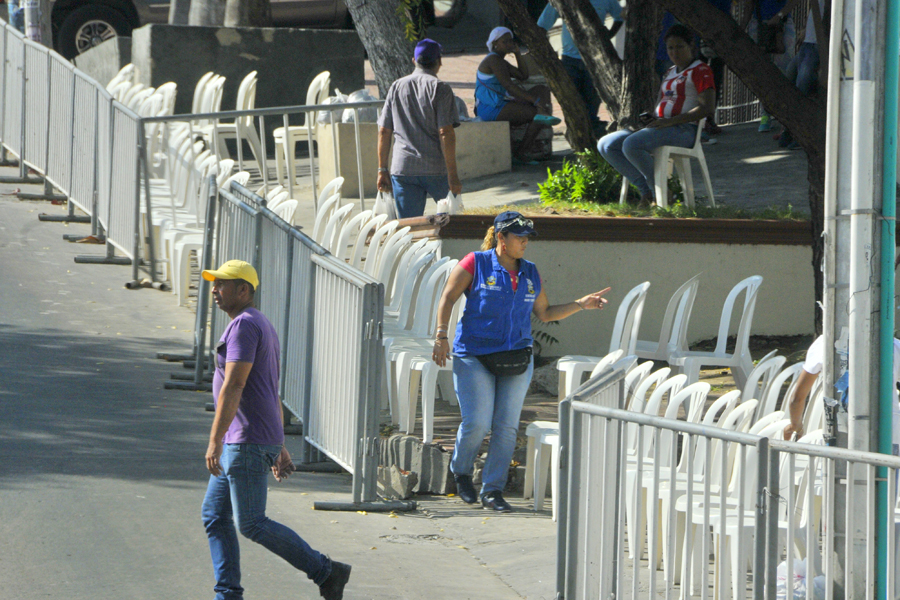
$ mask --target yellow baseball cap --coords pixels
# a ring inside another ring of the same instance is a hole
[[[257,272],[254,267],[245,261],[237,260],[229,260],[221,265],[218,270],[204,270],[200,273],[204,279],[208,281],[221,280],[232,280],[241,279],[246,281],[252,285],[255,291],[259,286],[259,280]]]

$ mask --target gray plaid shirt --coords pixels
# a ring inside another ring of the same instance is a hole
[[[440,143],[439,129],[449,126],[458,127],[459,123],[453,92],[448,84],[439,80],[434,73],[417,67],[413,73],[394,82],[387,95],[378,125],[393,131],[393,145],[391,167],[391,174],[413,176],[447,175],[447,171]]]

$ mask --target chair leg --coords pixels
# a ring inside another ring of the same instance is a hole
[[[545,445],[539,440],[536,446],[535,466],[534,489],[534,506],[536,511],[542,510],[546,493],[547,476],[550,468],[550,453],[548,453]]]
[[[555,442],[551,444],[552,451],[551,452],[551,491],[552,513],[552,520],[556,523],[558,512],[558,504],[557,500],[558,496],[559,472],[559,459],[560,449],[558,435]]]
[[[534,482],[535,464],[536,458],[535,454],[536,450],[536,443],[534,435],[527,435],[526,458],[525,478],[523,492],[523,499],[527,499],[534,496]]]
[[[437,377],[439,370],[433,362],[428,362],[422,365],[422,408],[423,430],[423,442],[427,444],[433,443],[434,407],[435,395],[437,384]]]
[[[708,168],[704,156],[701,155],[698,159],[699,165],[710,204],[713,208],[716,206]]]
[[[685,204],[690,208],[694,208],[695,198],[695,192],[693,182],[690,160],[688,157],[677,157],[676,161],[684,192]]]
[[[263,169],[267,169],[265,158],[262,153],[262,146],[261,141],[255,127],[251,126],[247,129],[247,139],[259,167],[261,176],[263,173]]]
[[[408,374],[408,386],[403,386],[401,379],[401,389],[405,389],[407,393],[407,414],[405,432],[411,435],[415,430],[415,424],[417,411],[418,401],[419,382],[421,378],[421,371],[412,369],[408,362],[405,369]]]
[[[658,153],[654,153],[654,173],[656,202],[658,206],[664,208],[668,207],[668,180],[670,169],[670,157],[668,151],[663,147]]]
[[[622,184],[620,192],[619,204],[622,205],[626,204],[629,184],[628,180],[623,176]]]
[[[284,154],[283,141],[275,138],[274,147],[276,174],[276,184],[280,185],[284,185],[284,162],[285,164]]]

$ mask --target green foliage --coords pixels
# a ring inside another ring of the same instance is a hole
[[[559,321],[553,321],[545,323],[541,321],[533,314],[531,314],[532,334],[535,344],[534,350],[536,355],[541,355],[544,349],[548,349],[554,344],[558,343],[559,340],[542,329],[543,326],[554,326],[559,325]]]
[[[396,10],[399,19],[403,27],[405,36],[407,40],[413,42],[421,40],[424,36],[426,28],[425,19],[425,12],[423,8],[423,0],[399,0]]]
[[[574,160],[570,159],[565,160],[561,169],[552,174],[548,168],[548,178],[546,182],[538,185],[542,202],[565,200],[574,204],[587,203],[609,203],[618,199],[621,186],[622,176],[596,152],[592,151],[576,152]]]

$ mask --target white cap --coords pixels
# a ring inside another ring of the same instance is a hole
[[[512,35],[512,31],[508,28],[504,27],[495,27],[491,32],[487,41],[487,47],[489,52],[493,52],[493,43],[498,39],[504,35],[508,34]]]

